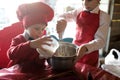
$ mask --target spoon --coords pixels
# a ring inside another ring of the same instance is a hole
[[[62,41],[63,35],[63,31],[62,33],[58,33],[59,41]]]

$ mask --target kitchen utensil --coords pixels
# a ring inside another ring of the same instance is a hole
[[[58,33],[59,41],[62,41],[63,35],[63,31],[62,33]]]

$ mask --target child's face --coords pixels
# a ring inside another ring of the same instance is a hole
[[[41,37],[43,34],[44,29],[45,31],[46,25],[47,24],[36,24],[34,25],[33,25],[29,27],[28,27],[27,31],[28,30],[30,37],[34,38],[35,39]]]
[[[99,5],[99,1],[101,0],[82,0],[83,6],[89,11],[93,10],[95,8]]]

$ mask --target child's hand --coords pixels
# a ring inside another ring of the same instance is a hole
[[[58,19],[56,27],[57,33],[61,33],[64,32],[65,29],[67,24],[67,21],[63,19],[59,20]]]
[[[42,45],[46,45],[50,46],[52,44],[48,43],[52,41],[52,40],[50,36],[44,36],[44,37],[33,40],[31,40],[30,45],[32,48],[38,48],[42,50],[44,50],[44,47],[43,49]]]
[[[85,47],[87,46],[80,46],[77,50],[77,57],[76,61],[78,61],[82,56],[83,58],[84,54],[89,50]]]

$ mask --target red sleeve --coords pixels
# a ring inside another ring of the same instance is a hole
[[[14,23],[12,25],[8,26],[7,26],[4,28],[0,30],[0,56],[2,56],[2,58],[0,58],[0,67],[2,68],[6,67],[9,61],[7,54],[7,50],[9,49],[12,38],[19,34],[23,33],[24,29],[22,25],[22,22],[18,22]]]
[[[31,48],[30,46],[30,42],[25,40],[23,36],[18,36],[18,37],[13,39],[10,47],[8,51],[8,55],[11,60],[13,60],[18,63],[19,62],[21,62],[27,60],[32,60],[36,58],[39,54],[37,53],[36,49]]]

